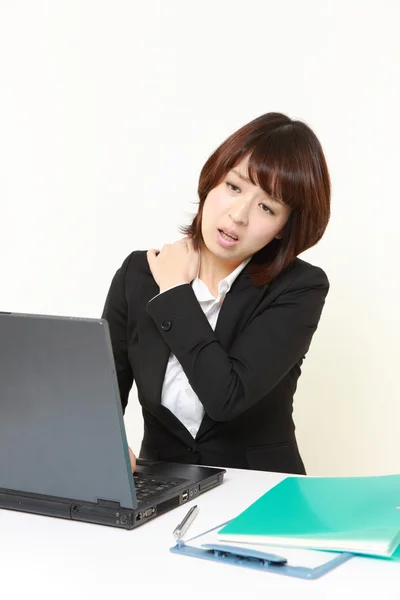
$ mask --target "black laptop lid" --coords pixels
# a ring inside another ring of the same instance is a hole
[[[0,314],[0,488],[92,502],[100,499],[120,502],[125,508],[136,508],[136,502],[122,412],[107,322],[102,320],[82,319],[12,314]]]

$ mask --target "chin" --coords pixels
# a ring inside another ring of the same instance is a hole
[[[233,263],[239,262],[237,263],[243,262],[244,258],[236,252],[231,250],[222,248],[218,245],[214,247],[207,246],[209,252],[219,259],[230,263],[235,262]]]

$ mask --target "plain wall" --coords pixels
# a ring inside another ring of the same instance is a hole
[[[399,337],[399,125],[398,121],[400,48],[398,32],[399,6],[398,1],[267,1],[204,0],[198,3],[183,1],[1,0],[0,5],[0,250],[1,287],[0,310],[94,317],[100,316],[112,275],[131,250],[158,247],[179,237],[178,228],[195,210],[197,180],[202,165],[217,145],[238,127],[265,112],[279,111],[308,122],[324,146],[332,180],[332,219],[323,241],[302,257],[325,269],[332,285],[323,315],[305,364],[294,403],[299,443],[309,474],[366,474],[400,472]],[[141,445],[142,419],[134,388],[126,415],[127,434],[134,451]]]

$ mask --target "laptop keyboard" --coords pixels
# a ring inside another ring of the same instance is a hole
[[[136,492],[136,496],[138,504],[142,504],[146,502],[151,502],[151,498],[182,484],[185,481],[181,479],[167,480],[169,481],[163,480],[156,476],[150,475],[146,475],[135,473],[134,476],[134,480]]]

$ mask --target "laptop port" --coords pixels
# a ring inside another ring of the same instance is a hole
[[[186,502],[188,500],[189,496],[189,490],[185,490],[182,494],[182,502]]]
[[[137,522],[141,521],[143,516],[142,513],[139,512],[136,516],[136,522]]]

